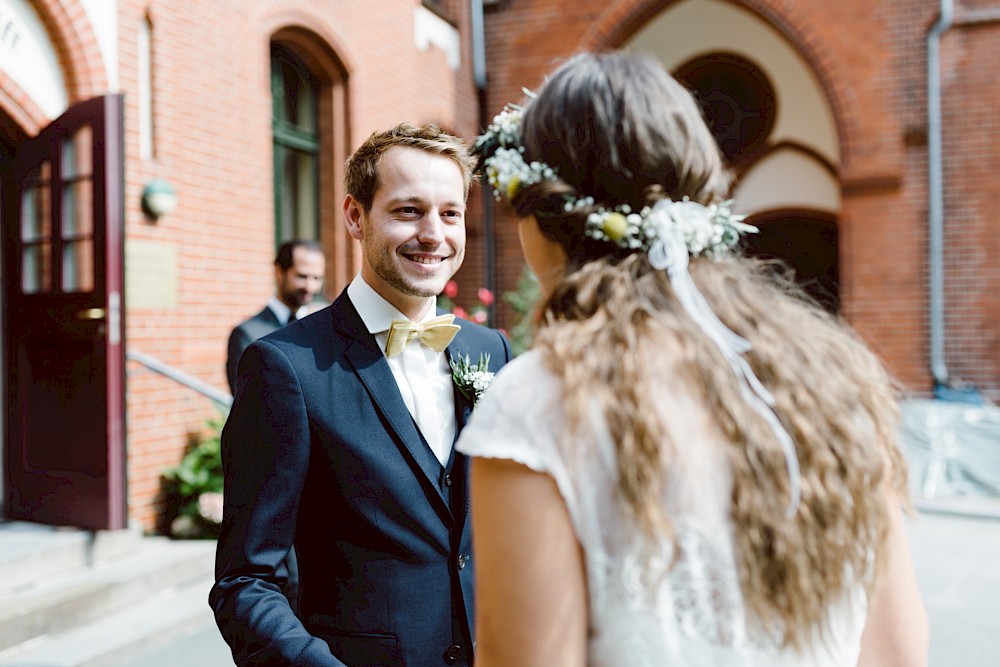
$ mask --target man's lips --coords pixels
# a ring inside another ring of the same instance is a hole
[[[405,258],[413,262],[425,265],[436,265],[444,262],[447,258],[442,256],[401,252],[401,255]]]

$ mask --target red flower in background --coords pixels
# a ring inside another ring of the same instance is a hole
[[[477,301],[467,309],[456,304],[455,300],[460,290],[458,283],[454,280],[450,280],[446,284],[442,293],[438,298],[438,306],[444,310],[453,314],[457,317],[469,320],[476,323],[485,324],[489,321],[489,309],[495,301],[495,297],[492,291],[484,287],[477,290]]]

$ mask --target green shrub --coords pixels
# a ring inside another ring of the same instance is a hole
[[[540,286],[534,273],[526,265],[518,281],[516,290],[504,293],[502,298],[512,309],[516,315],[516,319],[508,334],[513,352],[515,356],[529,349],[535,329],[535,316],[537,305],[541,295]]]
[[[217,537],[221,526],[223,479],[221,459],[221,432],[225,419],[223,415],[207,421],[207,431],[194,441],[179,464],[163,472],[164,490],[167,499],[168,529],[170,535],[179,538],[194,538]]]

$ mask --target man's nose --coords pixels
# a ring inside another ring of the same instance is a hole
[[[424,244],[440,244],[444,239],[444,222],[436,211],[431,211],[422,218],[417,231],[417,239]]]
[[[310,277],[306,279],[305,287],[306,291],[312,294],[317,293],[321,288],[323,279],[318,277]]]

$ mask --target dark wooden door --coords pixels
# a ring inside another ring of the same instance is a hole
[[[34,138],[20,142],[3,180],[5,291],[4,304],[6,389],[4,514],[11,518],[94,529],[120,529],[126,526],[126,498],[124,436],[123,205],[122,96],[111,95],[76,104]]]

